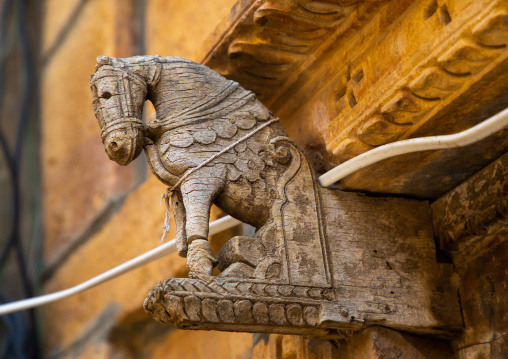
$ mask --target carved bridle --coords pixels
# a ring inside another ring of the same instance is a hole
[[[123,88],[123,92],[122,96],[128,111],[125,117],[125,110],[121,100],[118,100],[118,105],[121,112],[118,118],[115,118],[107,124],[102,113],[99,114],[104,126],[102,126],[101,137],[103,138],[113,131],[124,128],[135,128],[142,131],[143,125],[141,120],[134,116],[130,107],[129,104],[133,105],[133,100],[131,90],[130,81],[136,82],[139,85],[146,90],[147,86],[142,77],[128,70],[111,66],[110,70],[121,75],[121,83]],[[95,86],[97,95],[97,99],[93,99],[97,102],[96,116],[100,110],[98,89],[95,83],[100,79],[106,77],[112,77],[112,75],[106,76],[96,76],[99,74],[96,74],[92,81],[92,86]]]

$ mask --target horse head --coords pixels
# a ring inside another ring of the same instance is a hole
[[[143,106],[147,93],[147,81],[142,71],[138,74],[127,69],[123,60],[100,55],[97,59],[96,72],[91,77],[91,86],[93,98],[93,108],[101,129],[101,136],[106,152],[110,159],[121,165],[127,165],[139,155],[143,147],[144,141],[142,130],[143,129],[142,116]]]

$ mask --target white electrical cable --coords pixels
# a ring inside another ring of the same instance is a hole
[[[460,147],[468,145],[478,141],[502,129],[508,125],[508,108],[477,125],[465,131],[450,135],[424,137],[400,141],[380,146],[355,157],[347,161],[336,167],[319,177],[319,182],[323,187],[327,187],[345,177],[357,171],[370,165],[385,159],[403,154],[421,151]]]
[[[338,166],[319,177],[320,184],[324,187],[328,186],[356,171],[381,160],[402,154],[421,151],[459,147],[473,143],[493,134],[508,125],[508,109],[505,110],[475,126],[465,131],[452,135],[425,137],[396,142],[378,147],[354,158]],[[96,286],[165,256],[176,251],[176,242],[174,239],[162,245],[93,278],[69,289],[7,304],[0,305],[0,316],[10,313],[39,306],[71,296]],[[210,223],[209,235],[213,235],[242,223],[228,215],[215,221]]]
[[[17,311],[23,310],[39,306],[71,296],[92,288],[96,286],[142,266],[165,256],[176,251],[176,240],[174,239],[153,249],[112,269],[105,272],[89,280],[68,289],[53,293],[2,305],[0,305],[0,316]],[[243,223],[229,216],[227,216],[210,223],[209,231],[209,235],[213,235],[239,224]]]

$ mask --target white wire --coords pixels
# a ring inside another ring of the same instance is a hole
[[[356,157],[338,166],[319,177],[320,184],[324,187],[328,186],[356,171],[381,160],[402,154],[414,152],[464,146],[478,141],[500,130],[508,125],[508,109],[505,110],[475,126],[465,131],[452,135],[426,137],[401,141],[381,146]],[[65,290],[7,304],[0,305],[0,316],[10,313],[39,306],[71,296],[89,289],[165,256],[176,251],[176,241],[174,239],[95,277],[78,285]],[[209,235],[213,235],[242,223],[228,215],[215,221],[210,223]]]
[[[421,151],[460,147],[468,145],[478,141],[502,129],[508,125],[508,108],[477,125],[465,131],[452,135],[434,136],[405,140],[392,143],[381,146],[357,156],[343,163],[319,177],[319,182],[323,187],[327,187],[345,177],[367,166],[385,159],[403,154]]]
[[[153,249],[112,269],[105,272],[89,280],[68,289],[53,293],[2,305],[0,305],[0,316],[17,311],[23,310],[39,306],[65,298],[92,288],[96,286],[142,266],[165,256],[176,251],[176,240],[174,239]],[[229,216],[227,216],[210,223],[209,235],[213,235],[241,223],[241,222]]]

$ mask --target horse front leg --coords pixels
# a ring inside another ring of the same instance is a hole
[[[213,167],[204,169],[193,175],[181,185],[181,192],[186,214],[186,232],[188,244],[187,261],[187,266],[190,270],[189,277],[194,278],[209,278],[212,274],[213,267],[217,264],[217,260],[208,241],[210,208],[213,200],[220,192],[224,186],[225,180],[225,176],[217,176]]]

